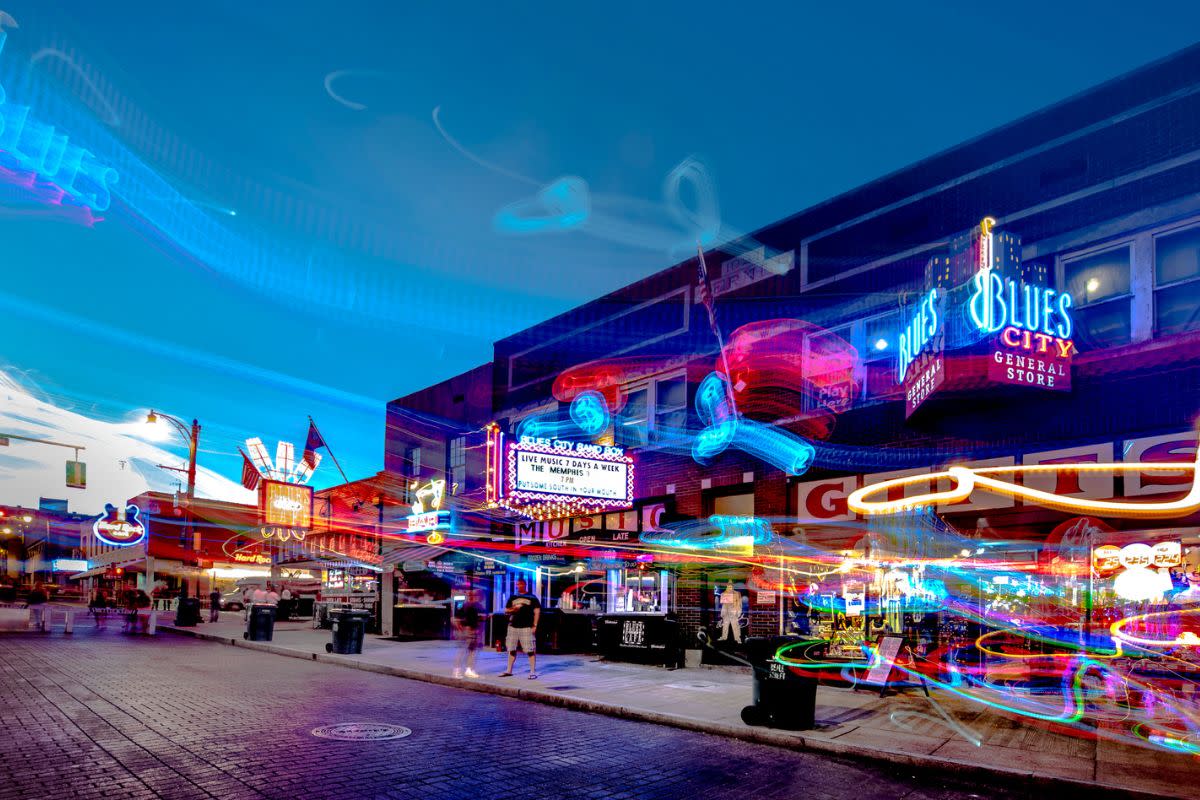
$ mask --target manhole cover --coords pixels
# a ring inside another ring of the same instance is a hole
[[[317,737],[343,741],[377,741],[395,739],[406,737],[413,733],[410,729],[402,726],[379,723],[361,722],[351,722],[322,726],[312,729],[311,734]]]

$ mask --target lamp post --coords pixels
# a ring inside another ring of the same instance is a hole
[[[199,558],[200,546],[199,537],[194,528],[192,505],[195,493],[196,464],[198,441],[201,428],[197,420],[193,419],[190,428],[182,421],[168,414],[156,413],[152,408],[146,418],[146,424],[156,424],[159,418],[166,420],[174,426],[187,441],[189,449],[186,490],[187,506],[185,520],[185,538],[191,541],[192,548],[197,554],[197,561]],[[197,580],[197,595],[199,591],[199,580]],[[151,576],[147,574],[148,584]]]

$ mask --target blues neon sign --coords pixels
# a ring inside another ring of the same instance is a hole
[[[34,174],[40,182],[52,184],[63,192],[63,200],[87,207],[95,211],[105,211],[111,204],[111,186],[118,182],[118,173],[112,168],[99,162],[91,152],[69,141],[69,137],[51,125],[38,121],[28,106],[8,104],[5,89],[0,85],[0,152],[1,158],[20,171]],[[0,30],[0,53],[8,35]]]
[[[1069,293],[1059,293],[1050,288],[1021,284],[1011,278],[1003,279],[992,270],[978,272],[972,280],[973,290],[968,306],[968,311],[975,326],[984,333],[997,333],[1008,326],[1042,336],[1070,340],[1073,330],[1073,323],[1070,311],[1074,301]]]
[[[911,364],[921,352],[923,348],[936,334],[941,321],[937,311],[938,290],[934,288],[926,294],[907,324],[899,335],[899,353],[898,380],[903,381]]]

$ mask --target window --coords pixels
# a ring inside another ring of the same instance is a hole
[[[877,398],[899,393],[903,389],[897,382],[897,338],[900,328],[900,317],[898,311],[865,320],[864,346],[861,357],[865,371],[864,382],[864,398]]]
[[[655,422],[654,428],[659,431],[683,429],[687,422],[687,389],[686,378],[682,375],[660,380],[656,383]]]
[[[749,493],[718,496],[713,499],[713,515],[728,516],[742,516],[747,517],[754,516],[754,493]]]
[[[1077,258],[1063,259],[1063,289],[1072,295],[1074,302],[1072,315],[1076,321],[1073,337],[1078,348],[1082,351],[1128,344],[1131,340],[1131,245],[1124,245]]]
[[[628,448],[659,444],[664,437],[669,438],[672,432],[686,428],[688,418],[687,391],[686,376],[682,371],[625,387],[624,392],[626,399],[625,406],[616,418],[614,436],[615,444]]]
[[[806,336],[804,341],[805,357],[804,364],[806,388],[804,395],[804,408],[808,411],[820,410],[828,407],[843,408],[855,399],[852,395],[853,361],[851,357],[852,326],[847,325],[831,330]]]
[[[690,308],[688,300],[688,287],[680,287],[660,297],[633,305],[590,325],[572,329],[567,333],[510,356],[508,360],[508,389],[515,390],[552,378],[569,364],[635,351],[653,343],[688,331]]]
[[[1154,245],[1155,260],[1154,287],[1154,333],[1159,336],[1173,335],[1200,328],[1200,226],[1156,237]]]
[[[449,449],[450,480],[452,493],[461,490],[466,479],[466,437],[459,436],[451,439]]]
[[[628,448],[639,447],[648,443],[648,405],[650,386],[644,386],[628,390],[626,394],[626,404],[617,419],[614,434],[617,445]]]
[[[404,466],[407,470],[407,474],[412,477],[417,477],[420,475],[421,457],[421,447],[408,447],[405,452],[405,462]]]

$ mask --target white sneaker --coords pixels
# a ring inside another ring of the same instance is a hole
[[[455,669],[453,672],[453,677],[459,679],[463,677],[463,671],[460,669]]]
[[[479,677],[478,673],[474,670],[468,667],[465,672],[465,677],[470,678],[477,678]]]

